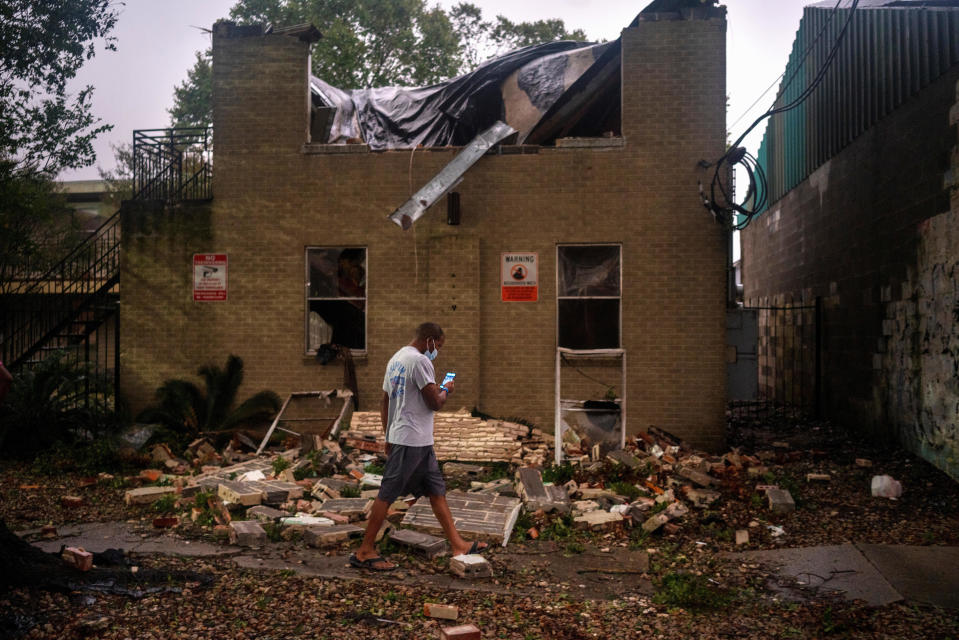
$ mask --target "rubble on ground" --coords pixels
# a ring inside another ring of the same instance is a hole
[[[749,526],[761,527],[766,539],[779,539],[787,533],[778,523],[797,508],[789,487],[770,484],[776,477],[769,469],[808,456],[815,459],[817,451],[800,452],[779,441],[750,455],[737,447],[719,456],[697,450],[667,431],[653,427],[629,439],[623,449],[607,450],[584,441],[563,444],[562,465],[554,465],[550,439],[538,429],[512,422],[478,418],[464,411],[436,415],[436,452],[448,480],[454,479],[446,497],[457,528],[465,538],[507,546],[519,522],[518,539],[535,539],[555,528],[607,536],[675,534],[694,521],[707,525],[730,499],[750,498],[768,514]],[[127,490],[125,500],[130,506],[172,500],[180,517],[154,518],[155,527],[202,526],[238,546],[259,547],[281,540],[298,540],[311,547],[328,548],[361,537],[382,477],[387,452],[377,412],[355,412],[348,427],[330,440],[317,435],[290,436],[279,446],[256,455],[257,444],[240,433],[218,452],[209,440],[198,438],[179,455],[163,443],[150,448],[151,459],[160,469],[145,469],[131,484],[156,483]],[[448,554],[448,548],[429,501],[406,496],[391,505],[379,536],[431,559]],[[451,572],[464,577],[484,577],[488,566],[470,556],[450,562]],[[737,546],[750,544],[750,530],[735,527],[728,532]],[[832,476],[817,469],[804,475],[807,483],[829,483]]]

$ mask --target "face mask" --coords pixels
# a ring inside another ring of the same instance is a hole
[[[434,346],[432,350],[428,350],[424,353],[429,359],[431,361],[435,360],[438,354],[438,350],[436,347],[436,342],[437,341],[433,340]],[[428,347],[428,341],[427,344]]]

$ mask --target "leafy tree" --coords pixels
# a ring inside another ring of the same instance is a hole
[[[67,94],[67,83],[74,77],[83,63],[94,56],[96,42],[103,40],[106,49],[115,50],[115,39],[108,35],[116,23],[118,8],[112,0],[0,0],[0,158],[16,160],[16,171],[30,170],[53,174],[64,168],[75,168],[90,165],[94,157],[91,141],[98,134],[109,129],[90,113],[92,86],[83,87],[74,97]]]
[[[487,59],[519,47],[562,39],[586,40],[583,30],[568,31],[561,19],[514,23],[499,15],[494,22],[484,20],[481,9],[470,3],[459,3],[447,13],[441,7],[428,8],[425,0],[239,0],[230,12],[230,18],[241,24],[262,23],[285,25],[312,22],[324,34],[312,49],[312,72],[335,87],[356,88],[396,85],[403,86],[427,85],[471,71]],[[169,110],[172,126],[209,126],[212,122],[212,94],[211,51],[197,52],[196,62],[187,74],[187,79],[174,89],[174,106]]]
[[[172,125],[176,127],[207,127],[212,125],[212,52],[210,48],[203,52],[196,52],[196,61],[194,65],[187,73],[187,78],[174,89],[174,106],[168,110]]]
[[[116,144],[110,143],[114,154],[114,169],[106,170],[98,166],[98,172],[101,179],[106,183],[107,199],[113,209],[118,209],[123,200],[131,199],[133,195],[133,170],[134,166],[133,153],[133,147],[131,143],[124,143]]]
[[[500,14],[496,19],[495,25],[491,29],[490,38],[497,47],[496,55],[527,46],[561,40],[570,40],[583,41],[587,40],[586,34],[581,30],[567,31],[564,22],[558,19],[540,20],[534,22],[514,23]]]
[[[15,161],[0,159],[0,294],[13,293],[30,282],[29,276],[42,274],[79,241],[79,229],[52,179],[43,173],[17,170]]]
[[[157,404],[141,411],[136,421],[162,424],[175,433],[192,438],[200,433],[231,429],[253,422],[271,418],[280,407],[280,398],[273,391],[260,391],[236,406],[236,396],[243,379],[243,360],[237,356],[229,355],[225,370],[213,365],[203,366],[197,371],[204,383],[204,389],[189,381],[180,379],[167,380],[156,391]]]

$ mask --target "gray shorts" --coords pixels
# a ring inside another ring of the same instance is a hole
[[[446,486],[432,446],[416,447],[392,444],[387,460],[382,482],[378,494],[379,499],[391,503],[401,496],[411,494],[417,497],[424,496],[441,496],[446,494]]]

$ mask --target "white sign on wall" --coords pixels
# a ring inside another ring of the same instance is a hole
[[[538,254],[534,252],[503,252],[501,263],[502,301],[538,301]]]

